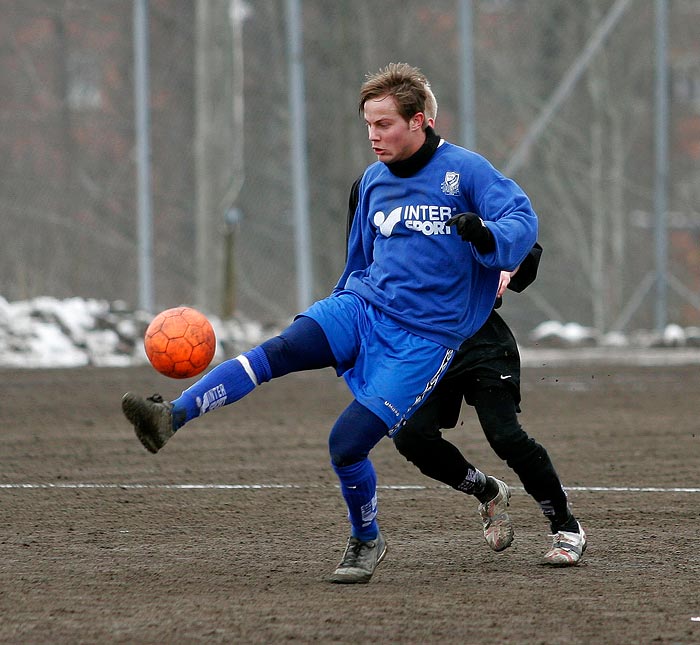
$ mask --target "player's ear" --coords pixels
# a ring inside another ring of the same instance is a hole
[[[422,130],[424,126],[425,116],[423,112],[419,112],[414,114],[409,121],[409,128],[411,131]]]

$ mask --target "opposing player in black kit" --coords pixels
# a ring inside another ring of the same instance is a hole
[[[440,428],[454,428],[459,416],[462,398],[475,409],[486,438],[495,452],[519,477],[527,493],[533,497],[550,523],[553,545],[543,556],[543,563],[555,566],[577,565],[586,547],[586,537],[583,529],[571,511],[565,492],[546,449],[526,433],[518,421],[520,394],[520,358],[514,335],[495,309],[484,326],[461,346],[443,381],[430,398],[394,439],[395,446],[404,457],[413,463],[426,475],[463,492],[474,494],[481,473],[461,454],[458,448],[444,438]],[[512,523],[507,513],[510,491],[500,491],[485,503],[481,495],[479,510],[483,519],[485,539],[493,549],[499,551],[508,547],[513,539]],[[506,287],[518,292],[522,290],[534,279],[541,248],[536,246]]]
[[[501,551],[510,546],[514,537],[512,521],[507,513],[511,492],[504,482],[485,475],[468,461],[455,445],[444,439],[441,429],[454,427],[458,420],[462,399],[475,408],[484,433],[493,450],[519,477],[526,492],[533,497],[550,523],[553,541],[542,562],[552,566],[572,566],[579,562],[586,548],[585,532],[571,511],[566,494],[546,449],[527,434],[518,421],[520,394],[520,357],[516,341],[510,329],[496,311],[506,288],[518,293],[535,281],[543,248],[536,244],[515,272],[502,272],[496,304],[490,316],[480,330],[461,345],[446,374],[428,399],[394,437],[395,446],[405,458],[416,465],[423,474],[478,499],[485,540],[494,551]],[[408,177],[421,170],[439,144],[440,138],[432,129],[437,113],[437,102],[429,90],[426,114],[429,124],[425,146],[392,170]],[[350,231],[358,200],[358,179],[351,189],[347,221],[347,236]]]

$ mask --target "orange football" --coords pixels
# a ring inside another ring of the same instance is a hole
[[[216,349],[216,338],[214,330],[210,322],[204,314],[190,307],[181,306],[163,311],[156,316],[147,328],[144,339],[144,346],[147,357],[154,368],[163,375],[173,378],[189,378],[199,374],[208,367],[214,357]]]

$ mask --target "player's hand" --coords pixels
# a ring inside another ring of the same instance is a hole
[[[474,213],[468,212],[455,215],[445,223],[449,226],[455,226],[459,235],[464,241],[471,242],[480,253],[486,253],[494,250],[495,246],[493,235],[480,217]]]
[[[512,275],[516,272],[501,271],[500,273],[499,284],[497,293],[497,297],[502,297],[504,294],[510,282]]]

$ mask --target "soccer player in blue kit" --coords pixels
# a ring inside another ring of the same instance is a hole
[[[564,488],[545,447],[527,434],[518,421],[520,394],[520,355],[515,337],[497,312],[506,289],[520,293],[536,279],[542,250],[536,243],[519,267],[514,272],[502,271],[495,308],[480,330],[462,343],[443,378],[426,401],[393,438],[397,450],[424,474],[480,501],[478,509],[482,519],[484,538],[493,551],[502,551],[510,546],[515,535],[508,511],[511,490],[504,482],[487,476],[466,459],[456,446],[444,438],[441,429],[454,427],[459,417],[462,399],[474,407],[486,438],[495,452],[518,476],[528,494],[536,501],[551,528],[552,545],[542,557],[542,564],[563,567],[577,565],[586,549],[586,534],[571,509]],[[430,126],[426,130],[426,149],[401,162],[401,173],[406,177],[417,173],[431,158],[425,151],[438,148],[441,139],[433,130],[439,107],[430,87],[424,112]],[[357,209],[360,178],[354,183],[350,192],[346,233],[348,238]]]
[[[343,377],[355,398],[337,419],[329,435],[329,455],[348,509],[351,532],[342,560],[329,579],[337,583],[367,583],[388,549],[377,522],[376,475],[368,453],[385,436],[394,436],[417,411],[444,374],[461,343],[481,328],[495,304],[501,270],[512,271],[522,262],[537,240],[537,218],[524,191],[479,155],[442,140],[435,150],[427,143],[425,113],[428,81],[419,69],[399,62],[370,75],[361,87],[359,105],[377,161],[366,169],[358,186],[358,207],[350,233],[348,259],[344,271],[331,295],[300,313],[286,330],[249,351],[218,365],[171,402],[158,395],[145,399],[131,392],[124,395],[121,408],[144,446],[155,453],[184,425],[209,411],[239,400],[265,381],[296,371],[333,367]],[[405,177],[401,164],[424,153],[430,158],[419,172]]]

